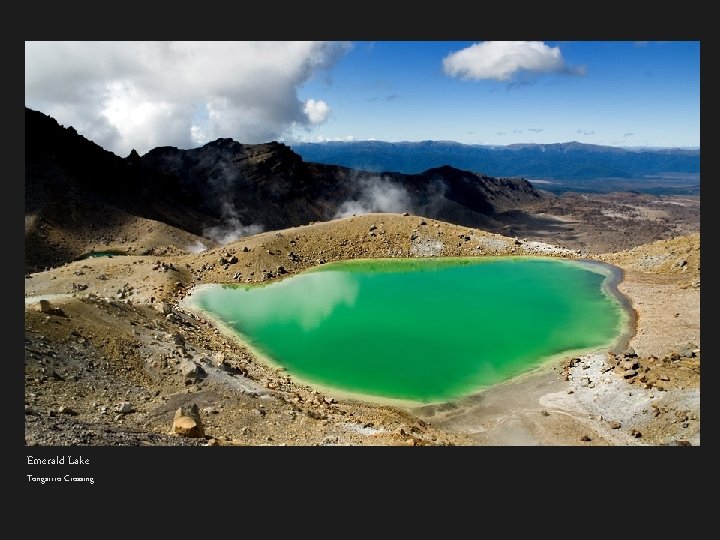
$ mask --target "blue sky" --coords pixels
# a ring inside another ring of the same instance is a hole
[[[465,143],[506,144],[525,142],[548,143],[576,140],[581,142],[619,146],[670,146],[697,147],[700,143],[700,60],[699,42],[544,42],[549,47],[557,47],[567,66],[579,68],[577,73],[539,72],[517,72],[510,80],[484,79],[465,79],[449,76],[443,70],[443,59],[450,54],[470,47],[474,42],[356,42],[352,48],[325,77],[316,76],[299,90],[300,97],[318,95],[332,106],[332,112],[325,123],[306,136],[308,140],[334,139],[423,140],[453,140]]]
[[[25,42],[25,106],[44,112],[122,157],[134,149],[143,154],[155,146],[195,147],[224,136],[243,143],[373,139],[391,141],[446,140],[477,144],[548,143],[573,141],[618,146],[673,147],[700,147],[700,42],[621,42],[613,41],[521,42],[383,41],[372,42]]]

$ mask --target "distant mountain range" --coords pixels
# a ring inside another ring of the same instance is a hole
[[[647,188],[700,186],[700,150],[674,148],[668,149],[631,149],[570,142],[553,144],[517,144],[506,146],[470,145],[447,141],[398,142],[368,141],[300,143],[291,146],[306,161],[338,165],[375,172],[392,171],[410,174],[445,165],[497,177],[522,177],[532,180],[552,181],[542,188],[552,190],[553,183],[561,191],[569,187],[605,191],[617,189],[620,180],[632,189],[642,188],[644,182]],[[605,190],[600,180],[605,180]]]

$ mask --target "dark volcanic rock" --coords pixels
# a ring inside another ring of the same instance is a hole
[[[412,212],[469,226],[487,225],[495,214],[523,206],[547,196],[523,179],[500,179],[447,166],[431,169],[419,174],[403,174],[394,172],[374,173],[349,169],[345,167],[305,162],[286,145],[274,141],[266,144],[247,145],[228,139],[218,139],[199,148],[188,150],[166,147],[155,148],[141,158],[145,170],[178,178],[183,192],[198,203],[198,210],[222,219],[230,214],[244,224],[259,223],[266,229],[277,229],[335,218],[344,203],[368,211]],[[393,208],[378,205],[378,194],[392,194],[397,202]]]
[[[374,173],[340,166],[306,162],[287,145],[274,141],[262,144],[243,144],[227,138],[218,139],[198,148],[183,150],[173,147],[157,147],[141,157],[134,149],[124,160],[79,134],[71,127],[65,128],[47,115],[26,108],[25,211],[35,225],[26,225],[26,272],[69,262],[83,254],[74,242],[48,241],[47,224],[76,240],[90,227],[96,232],[113,230],[131,216],[155,220],[187,232],[219,241],[228,232],[235,232],[234,236],[328,220],[354,212],[390,212],[418,214],[467,226],[498,228],[503,212],[518,209],[552,195],[538,191],[526,180],[499,178],[462,170],[445,165],[417,174],[392,172]]]

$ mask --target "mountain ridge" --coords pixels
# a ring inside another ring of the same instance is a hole
[[[156,147],[141,157],[134,149],[126,158],[119,157],[41,112],[26,108],[25,192],[26,196],[26,268],[35,269],[71,260],[97,247],[98,242],[121,243],[114,232],[134,222],[132,235],[142,235],[140,220],[152,220],[155,224],[145,229],[164,225],[182,232],[186,240],[221,244],[250,234],[367,212],[411,212],[468,226],[499,227],[498,216],[506,211],[519,209],[551,196],[534,188],[527,180],[496,178],[444,165],[415,174],[378,173],[306,161],[290,147],[277,141],[248,145],[224,137],[193,149],[184,150],[169,146]],[[86,233],[89,226],[95,232],[93,242]]]
[[[547,144],[521,143],[504,146],[491,145],[471,145],[450,141],[393,142],[377,141],[329,141],[321,143],[296,143],[291,147],[308,161],[331,163],[374,171],[396,171],[410,174],[443,164],[499,177],[549,178],[570,181],[585,181],[603,178],[643,179],[650,175],[680,173],[696,176],[699,183],[700,165],[700,150],[681,149],[635,149],[587,144],[575,141]]]

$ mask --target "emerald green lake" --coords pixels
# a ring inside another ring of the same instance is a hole
[[[403,399],[426,403],[456,398],[523,373],[561,353],[609,346],[625,330],[627,315],[617,298],[606,291],[605,283],[612,275],[608,267],[554,259],[517,257],[473,259],[424,259],[360,260],[330,263],[276,282],[254,285],[207,285],[198,287],[189,298],[190,304],[237,332],[255,351],[306,382],[371,397]]]
[[[126,253],[119,251],[114,250],[110,251],[100,251],[90,252],[83,255],[74,260],[84,260],[90,258],[94,258],[109,257],[126,255]]]

